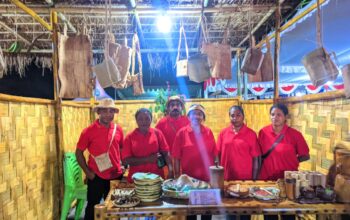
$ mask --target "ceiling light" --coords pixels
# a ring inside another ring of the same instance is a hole
[[[168,33],[171,29],[171,21],[170,17],[169,17],[166,15],[162,15],[157,17],[157,27],[160,32],[164,33]]]

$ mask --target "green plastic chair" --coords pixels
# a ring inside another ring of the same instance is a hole
[[[64,167],[64,197],[62,211],[61,216],[61,220],[66,219],[68,213],[71,205],[74,200],[77,199],[77,204],[75,214],[75,220],[79,219],[86,200],[87,194],[87,186],[83,182],[82,175],[82,171],[76,159],[75,153],[69,152],[64,154],[63,169]]]

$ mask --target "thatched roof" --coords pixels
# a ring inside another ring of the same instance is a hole
[[[112,0],[112,32],[118,42],[122,42],[126,36],[130,42],[136,26],[141,42],[141,47],[144,52],[177,50],[180,22],[183,21],[189,47],[194,50],[198,45],[200,34],[199,21],[203,10],[207,22],[209,41],[214,42],[221,42],[229,18],[230,18],[229,33],[229,42],[232,48],[247,47],[249,33],[251,29],[259,40],[274,27],[274,14],[277,0]],[[55,10],[60,13],[59,22],[59,29],[63,30],[64,19],[71,25],[68,33],[75,29],[79,31],[85,25],[92,40],[94,52],[98,52],[103,49],[103,41],[105,34],[105,0],[23,0],[24,3],[48,23],[50,23],[50,10]],[[6,50],[14,41],[20,41],[24,43],[23,50],[28,49],[30,44],[35,40],[33,51],[48,52],[52,50],[51,32],[46,29],[30,16],[17,7],[8,0],[2,0],[0,6],[0,46]],[[156,30],[155,19],[158,15],[159,8],[167,9],[167,13],[171,15],[173,23],[171,32],[167,35],[161,34]],[[282,20],[294,11],[304,1],[288,0],[281,1]],[[136,2],[136,8],[132,7],[133,2]]]

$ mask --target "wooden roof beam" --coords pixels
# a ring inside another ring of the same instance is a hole
[[[140,50],[141,53],[156,53],[177,52],[178,50],[177,48],[155,48],[145,49],[145,48]],[[54,51],[51,49],[46,49],[36,50],[34,49],[29,52],[34,53],[43,53],[43,54],[47,53],[51,53]],[[93,49],[93,54],[103,54],[105,50],[101,49]],[[231,47],[231,51],[234,51],[243,50],[244,48]],[[189,52],[198,52],[198,48],[188,48],[189,50]],[[20,51],[24,53],[28,52],[25,50]],[[179,50],[182,52],[183,52],[186,50],[184,49]]]
[[[76,29],[69,20],[67,20],[65,16],[60,12],[58,12],[57,15],[66,25],[67,23],[68,28],[74,33],[78,32],[77,31]]]
[[[275,11],[276,10],[276,6],[275,6],[273,7],[272,7],[258,23],[251,31],[251,32],[247,34],[247,35],[237,46],[239,47],[245,42],[249,39],[250,35],[253,35],[266,21]],[[279,0],[279,4],[281,4],[285,1],[283,0]]]
[[[137,8],[136,7],[136,1],[134,0],[129,0],[126,4],[127,7],[133,9]]]
[[[52,31],[52,26],[50,25],[44,20],[33,10],[28,7],[20,1],[18,0],[10,0],[10,1],[21,9],[25,12],[30,15],[41,24],[47,29],[47,30]]]
[[[219,6],[217,6],[204,8],[204,13],[230,13],[246,11],[250,10],[256,12],[267,11],[271,9],[271,8],[276,6],[273,4],[262,4],[260,5],[253,5],[255,6],[247,5]],[[62,12],[66,14],[105,14],[105,7],[101,5],[97,6],[97,5],[90,6],[86,5],[69,5],[57,4],[51,9],[58,12]],[[202,6],[185,6],[183,7],[170,7],[167,11],[168,14],[201,14],[202,10]],[[138,6],[137,10],[139,14],[156,14],[159,10],[153,7],[147,6]],[[122,7],[118,6],[113,6],[111,10],[113,15],[114,14],[122,15],[120,14],[129,14],[130,10],[125,6]],[[0,4],[0,13],[15,13],[15,8],[9,7],[5,4]],[[32,6],[32,12],[33,10],[40,14],[44,13],[49,15],[50,9],[46,7]],[[290,6],[285,6],[281,9],[286,9],[290,8]],[[21,1],[15,0],[11,0],[11,2],[19,2]]]
[[[19,34],[5,23],[5,22],[0,20],[0,25],[2,26],[8,31],[12,34],[20,39],[24,42],[29,45],[31,44],[31,42],[25,38],[25,37],[20,34]]]

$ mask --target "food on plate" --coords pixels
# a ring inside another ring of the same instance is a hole
[[[252,187],[251,190],[252,196],[256,198],[256,199],[265,200],[275,200],[279,198],[279,194],[280,190],[278,188],[274,187]]]
[[[118,198],[114,200],[113,201],[113,205],[117,207],[132,207],[138,205],[140,203],[140,199],[136,197],[121,197],[119,198]]]
[[[183,199],[187,199],[189,194],[189,191],[195,189],[205,189],[210,188],[208,183],[207,182],[198,180],[189,176],[185,174],[183,174],[177,179],[171,179],[164,181],[162,189],[163,189],[163,195],[167,197],[179,198]]]
[[[135,189],[131,188],[124,188],[120,189],[116,189],[112,192],[111,197],[112,202],[113,206],[118,207],[131,207],[135,206],[140,203],[140,199],[135,196]]]
[[[248,196],[249,194],[249,188],[245,187],[243,187],[239,184],[235,184],[237,185],[232,185],[228,187],[228,193],[232,196],[237,197],[241,197],[243,198]]]

